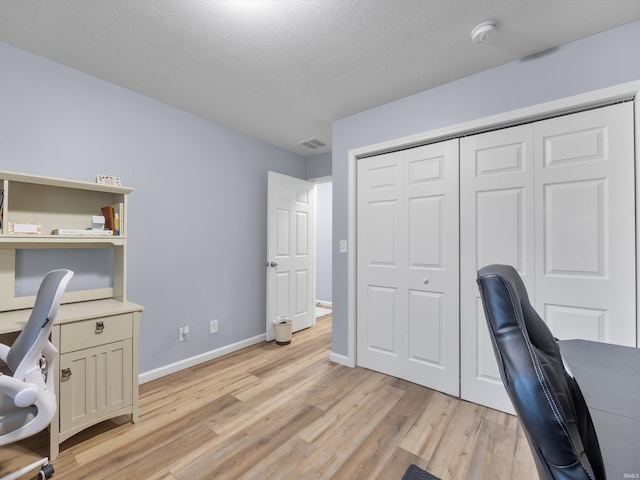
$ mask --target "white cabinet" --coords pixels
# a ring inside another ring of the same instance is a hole
[[[77,432],[97,422],[123,412],[128,414],[132,413],[134,381],[133,358],[132,344],[137,323],[137,312],[124,314],[90,318],[75,322],[60,324],[59,333],[60,352],[59,367],[60,375],[58,380],[59,412],[59,441],[62,441]]]
[[[90,426],[115,416],[128,415],[134,423],[138,420],[138,339],[141,311],[141,306],[128,302],[120,302],[113,299],[62,305],[52,332],[52,341],[60,353],[57,365],[56,390],[58,398],[58,411],[50,426],[50,457],[56,459],[60,443]]]

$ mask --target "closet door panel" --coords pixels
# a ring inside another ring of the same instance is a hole
[[[407,270],[408,292],[407,370],[413,382],[424,376],[431,387],[455,395],[459,395],[459,338],[458,236],[459,199],[458,194],[458,141],[454,140],[403,151],[407,179],[405,193],[407,204],[406,214],[408,231],[408,266]]]
[[[600,341],[607,336],[607,332],[611,331],[609,312],[605,310],[577,307],[562,305],[557,305],[546,302],[544,305],[544,311],[540,313],[543,317],[556,338],[565,339],[576,338],[577,333],[581,339],[595,341]]]
[[[476,282],[477,270],[486,265],[496,263],[513,265],[519,272],[528,288],[533,290],[534,278],[534,231],[533,132],[530,124],[468,137],[461,139],[460,195],[461,207],[461,339],[461,396],[465,399],[501,410],[514,412],[502,383],[495,359]]]
[[[562,339],[577,338],[635,346],[636,333],[635,256],[635,218],[633,105],[629,102],[534,123],[536,143],[536,194],[541,205],[536,211],[536,256],[537,260],[536,287],[537,311],[545,313],[545,319],[555,336]]]
[[[544,225],[543,249],[544,253],[544,275],[564,275],[574,277],[595,277],[604,278],[606,258],[605,232],[602,227],[607,223],[606,213],[607,209],[605,202],[608,188],[606,178],[586,181],[566,182],[549,185],[545,185],[542,189]]]
[[[358,161],[358,245],[357,356],[359,365],[396,376],[455,395],[459,395],[459,336],[458,237],[458,140],[373,157]]]
[[[524,210],[525,204],[523,197],[527,192],[522,188],[477,192],[476,196],[477,246],[477,259],[476,264],[478,269],[482,266],[497,263],[507,263],[514,266],[518,271],[525,271],[526,245],[524,234],[525,223],[524,218],[525,214]],[[501,232],[497,236],[496,232]]]
[[[358,361],[363,362],[370,368],[385,373],[392,374],[390,367],[394,365],[401,354],[402,325],[400,320],[404,315],[402,299],[405,286],[402,244],[402,155],[393,153],[369,159],[364,163],[359,165],[358,178],[358,190],[361,194],[358,203],[358,274],[364,281],[358,281]]]
[[[525,282],[531,302],[549,326],[553,334],[560,339],[575,338],[636,345],[635,214],[633,107],[630,102],[469,137],[461,140],[461,389],[463,398],[506,411],[513,411],[499,377],[475,280],[477,269],[492,262],[514,265]]]
[[[398,326],[399,317],[398,304],[398,292],[397,288],[376,286],[372,285],[367,291],[366,306],[368,314],[368,321],[366,325],[366,349],[372,352],[398,357],[398,344],[396,331]]]
[[[410,268],[430,270],[443,268],[442,256],[443,252],[442,224],[443,218],[444,195],[433,195],[413,198],[409,199],[408,206],[408,220],[409,264]],[[427,228],[428,224],[432,228]]]
[[[412,362],[423,363],[442,368],[446,367],[443,349],[448,348],[442,344],[444,316],[442,303],[443,299],[443,294],[413,290],[409,290],[409,313],[408,318],[409,324],[408,339],[409,343],[408,360]]]

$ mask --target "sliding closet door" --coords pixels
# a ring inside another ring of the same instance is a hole
[[[459,395],[459,361],[458,210],[458,140],[378,156],[358,161],[358,214],[357,362],[361,366],[392,375],[454,395]]]
[[[511,403],[506,395],[495,359],[476,282],[477,270],[483,266],[496,263],[513,265],[522,277],[529,291],[533,293],[534,279],[534,198],[533,131],[530,124],[464,138],[460,140],[461,256],[461,396],[465,399],[505,411],[513,411]]]
[[[536,165],[535,176],[537,205],[536,214],[536,308],[556,337],[561,339],[578,338],[632,346],[636,346],[635,221],[633,104],[629,102],[539,122],[534,125],[536,140]]]

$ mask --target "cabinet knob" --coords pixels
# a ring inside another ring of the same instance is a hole
[[[66,368],[61,370],[61,378],[64,379],[70,378],[72,374],[70,368]]]
[[[429,283],[429,279],[425,277],[425,278],[422,279],[424,285],[427,285]]]
[[[103,321],[100,321],[96,322],[96,330],[95,328],[96,333],[102,333],[105,327]]]

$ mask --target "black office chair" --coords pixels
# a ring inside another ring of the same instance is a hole
[[[567,480],[602,480],[606,478],[602,457],[592,420],[580,389],[575,380],[565,369],[557,343],[547,326],[530,304],[523,281],[513,267],[504,265],[490,265],[479,270],[477,279],[494,350],[503,382],[518,415],[533,454],[540,479]]]
[[[62,296],[74,272],[64,269],[50,271],[42,281],[37,294],[34,306],[25,327],[11,346],[0,344],[0,360],[7,366],[8,374],[0,373],[0,447],[37,434],[48,426],[56,412],[56,398],[54,384],[55,363],[58,352],[49,339],[53,323],[60,306]],[[14,480],[22,477],[30,471],[41,467],[39,478],[48,478],[54,471],[46,457],[15,472],[5,474],[4,468],[0,465],[0,480]]]

